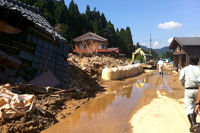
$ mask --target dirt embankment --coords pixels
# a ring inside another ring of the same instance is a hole
[[[95,97],[96,93],[101,93],[105,89],[100,85],[104,82],[101,79],[101,72],[104,67],[111,67],[127,65],[129,63],[124,61],[108,57],[102,56],[101,57],[97,56],[88,57],[80,56],[69,54],[69,71],[70,75],[69,82],[70,80],[69,89],[73,88],[77,90],[69,93],[62,93],[41,98],[36,100],[35,105],[45,110],[46,110],[46,114],[41,114],[43,113],[36,111],[38,110],[33,110],[20,117],[10,120],[0,120],[0,133],[27,133],[32,132],[36,133],[50,127],[56,123],[61,119],[63,119],[68,115],[74,113],[76,109],[86,102],[88,102],[91,97]],[[61,113],[65,109],[65,114]],[[37,95],[39,94],[34,94]]]

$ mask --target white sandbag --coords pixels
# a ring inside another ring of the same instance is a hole
[[[137,75],[137,69],[135,65],[133,67],[133,76]]]
[[[136,73],[137,71],[136,75],[139,74],[139,69],[137,64],[135,67],[136,69]]]
[[[122,79],[124,74],[123,75],[123,71],[121,67],[118,67],[119,75],[118,79]]]
[[[129,76],[132,77],[133,76],[133,72],[132,65],[130,65],[130,68],[129,72],[130,72]]]
[[[102,71],[102,79],[106,80],[110,80],[117,79],[117,73],[110,68],[104,68]]]
[[[144,71],[144,70],[141,64],[141,73],[145,72]]]
[[[125,74],[125,69],[123,68],[121,68],[121,74],[119,75],[121,75],[120,79],[124,79],[126,75]]]
[[[112,80],[115,80],[120,78],[120,73],[118,69],[119,68],[111,68],[114,74],[112,78]]]
[[[129,71],[127,67],[124,68],[124,74],[125,72],[124,78],[128,78],[129,76]]]
[[[133,68],[134,68],[132,64],[130,67],[130,77],[131,77],[135,76],[133,75],[134,73],[133,72]]]
[[[138,69],[138,74],[142,73],[141,72],[141,68],[139,64]]]

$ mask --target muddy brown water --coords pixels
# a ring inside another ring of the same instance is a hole
[[[164,89],[168,89],[169,91],[173,91],[172,90],[168,85],[167,81],[169,77],[166,73],[162,79],[161,77],[163,84],[158,84],[158,86],[153,85],[147,81],[150,77],[153,78],[159,76],[158,73],[154,73],[153,75],[149,76],[137,81],[136,83],[132,83],[132,85],[128,86],[116,86],[115,90],[118,90],[122,91],[124,93],[118,93],[114,90],[114,93],[105,95],[95,98],[84,105],[78,109],[77,109],[75,113],[71,115],[60,121],[60,122],[44,131],[41,133],[114,133],[131,132],[131,126],[129,125],[129,121],[132,116],[131,116],[134,109],[138,104],[144,90],[149,88]]]

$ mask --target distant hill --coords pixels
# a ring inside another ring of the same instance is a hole
[[[164,53],[167,51],[173,52],[173,50],[169,50],[167,45],[166,47],[164,47],[160,49],[153,49],[153,51],[154,51],[159,54],[158,55],[160,58],[163,52]],[[148,51],[150,49],[148,47],[140,45],[141,48]]]

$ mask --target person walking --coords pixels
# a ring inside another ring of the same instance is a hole
[[[160,75],[163,76],[164,63],[161,57],[157,64],[157,67],[158,65]]]
[[[184,98],[185,102],[184,104],[186,109],[186,113],[191,126],[190,125],[189,131],[193,133],[198,125],[196,121],[197,114],[195,112],[195,102],[197,99],[197,97],[198,89],[199,85],[197,80],[199,76],[200,78],[200,67],[198,67],[199,57],[196,55],[192,55],[189,57],[190,65],[186,66],[185,68],[181,69],[180,73],[179,80],[185,88],[185,94]]]
[[[195,112],[196,114],[200,115],[200,87],[199,87],[197,95],[197,99],[195,105],[196,105]],[[198,81],[200,84],[200,77]]]

